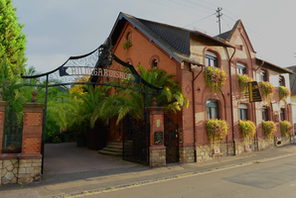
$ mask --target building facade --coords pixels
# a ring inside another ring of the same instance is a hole
[[[141,65],[147,68],[157,67],[175,76],[181,87],[184,94],[189,101],[189,107],[175,114],[171,115],[173,122],[177,126],[178,146],[176,150],[179,161],[183,163],[205,161],[217,156],[235,155],[245,152],[264,149],[277,143],[281,144],[285,142],[281,136],[279,125],[281,120],[292,121],[291,100],[289,96],[280,100],[278,88],[280,85],[290,89],[289,78],[290,71],[258,58],[241,20],[237,21],[233,28],[229,31],[215,37],[210,36],[203,33],[137,18],[120,12],[110,35],[114,49],[113,53],[121,59],[133,65]],[[267,99],[261,102],[249,102],[249,98],[238,85],[238,74],[247,76],[257,82],[268,81],[274,86],[272,95]],[[209,140],[205,124],[208,119],[216,119],[225,120],[229,128],[226,136],[215,146]],[[208,87],[204,74],[208,67],[218,68],[226,73],[226,80],[221,89],[214,91]],[[238,124],[240,120],[252,120],[256,126],[256,134],[249,143],[245,142]],[[262,131],[262,123],[266,120],[273,121],[277,126],[274,139],[267,138]],[[121,140],[121,134],[114,128],[109,135],[109,140]],[[120,67],[115,62],[113,68]]]

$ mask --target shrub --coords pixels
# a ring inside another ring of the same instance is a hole
[[[221,140],[227,135],[228,127],[228,126],[225,120],[222,120],[213,119],[206,121],[206,128],[208,137],[210,140],[211,141],[215,142],[217,140]]]
[[[244,74],[245,75],[238,74],[238,80],[239,86],[243,93],[244,91],[244,93],[248,92],[248,83],[254,80],[248,76]]]
[[[262,96],[266,99],[271,97],[273,92],[273,88],[274,88],[271,84],[271,83],[263,81],[261,82],[260,83],[260,88]]]
[[[124,49],[128,49],[132,46],[132,42],[129,40],[125,40],[124,44],[123,42],[123,47]]]
[[[273,137],[275,132],[276,132],[276,124],[272,121],[263,121],[262,124],[262,128],[264,135],[268,137],[268,138],[272,138]]]
[[[256,132],[256,124],[255,126],[254,122],[250,121],[241,121],[243,120],[239,121],[239,127],[245,140],[251,140],[251,138],[253,138]]]
[[[289,89],[283,86],[279,86],[279,94],[280,100],[286,99],[290,94],[290,93]]]
[[[221,89],[224,84],[226,80],[226,73],[222,70],[218,68],[212,67],[208,66],[210,67],[206,67],[204,74],[206,83],[207,86],[214,91],[217,91]]]
[[[292,133],[292,124],[288,121],[285,120],[285,121],[280,122],[280,127],[281,135],[284,136],[290,136]]]

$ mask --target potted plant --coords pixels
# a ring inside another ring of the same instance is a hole
[[[262,124],[262,129],[265,136],[269,139],[271,139],[274,135],[276,131],[276,124],[272,121],[263,121]]]
[[[206,84],[211,90],[216,91],[220,90],[224,84],[226,80],[226,73],[222,70],[218,68],[212,67],[208,66],[210,67],[206,67],[204,74],[205,79],[206,83]]]
[[[274,87],[271,84],[271,83],[264,81],[263,81],[259,83],[260,87],[260,90],[262,95],[264,99],[270,99],[272,96],[273,91]]]
[[[224,139],[227,134],[228,128],[228,126],[225,120],[211,119],[207,121],[206,122],[206,128],[208,137],[210,141],[214,144],[223,139]]]
[[[283,100],[287,98],[290,94],[290,93],[289,89],[283,86],[279,86],[279,94],[280,100]]]
[[[249,82],[253,81],[253,79],[248,76],[244,74],[243,75],[239,74],[238,75],[238,81],[239,87],[243,93],[247,93],[248,91],[248,86]]]
[[[244,141],[247,142],[247,143],[251,141],[254,136],[256,132],[256,124],[255,126],[254,122],[247,120],[241,120],[239,121],[239,125],[240,131],[241,131],[244,138]]]
[[[280,122],[280,127],[281,135],[284,137],[291,136],[292,132],[292,124],[288,121],[285,120],[285,121]]]
[[[123,49],[127,50],[128,49],[132,46],[132,42],[128,39],[124,41],[123,45]]]

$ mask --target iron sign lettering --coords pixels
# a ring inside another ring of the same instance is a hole
[[[107,77],[120,79],[125,80],[134,80],[134,76],[130,73],[125,72],[118,70],[109,69],[103,68],[96,68],[84,66],[66,66],[68,67],[63,67],[60,71],[60,76],[72,76],[89,75],[94,76]]]

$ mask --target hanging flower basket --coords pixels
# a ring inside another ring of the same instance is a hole
[[[248,91],[248,83],[253,81],[253,79],[248,76],[244,74],[243,75],[239,74],[238,75],[238,79],[239,87],[243,93],[247,93]]]
[[[129,40],[125,40],[125,42],[123,44],[123,49],[127,50],[128,49],[132,46],[132,42]]]
[[[222,120],[212,119],[207,121],[206,122],[206,127],[207,133],[209,140],[214,142],[217,141],[224,139],[227,134],[228,128],[228,126],[225,120]]]
[[[241,131],[245,141],[247,141],[247,142],[251,140],[254,136],[256,132],[256,124],[255,126],[254,122],[246,120],[246,121],[241,120],[239,121],[239,125],[240,131]]]
[[[285,120],[285,121],[280,122],[280,127],[281,135],[285,137],[288,136],[292,135],[292,124],[288,121]]]
[[[226,73],[222,70],[218,68],[212,67],[208,66],[210,67],[206,67],[204,74],[205,78],[206,84],[211,90],[216,91],[220,90],[224,84],[226,80]]]
[[[290,94],[290,93],[289,89],[283,86],[279,86],[279,94],[280,100],[283,100],[287,98]]]
[[[260,87],[261,93],[264,99],[270,99],[272,96],[273,90],[274,88],[272,84],[271,86],[271,83],[263,81],[259,83],[260,85]]]
[[[264,135],[270,139],[273,137],[276,131],[276,124],[272,121],[263,121],[262,124],[262,128]]]

